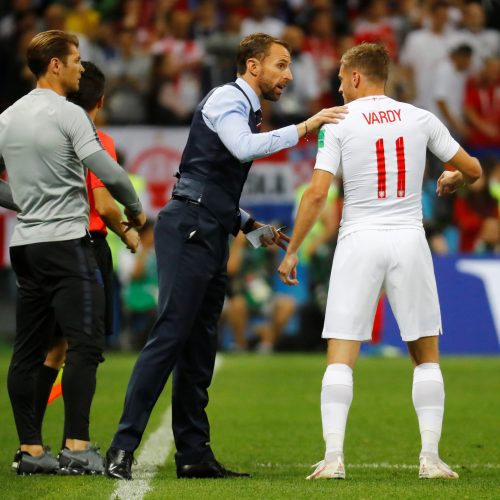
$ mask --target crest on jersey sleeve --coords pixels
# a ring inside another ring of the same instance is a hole
[[[325,129],[323,128],[321,128],[318,135],[318,148],[320,148],[324,147],[325,135]]]

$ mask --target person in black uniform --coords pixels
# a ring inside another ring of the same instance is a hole
[[[171,201],[161,210],[155,229],[155,242],[159,279],[159,297],[158,318],[132,372],[118,429],[106,456],[106,474],[111,478],[130,479],[134,452],[139,445],[152,410],[173,369],[172,419],[176,450],[177,476],[181,478],[248,476],[225,469],[216,459],[211,448],[209,423],[205,410],[214,367],[217,343],[217,323],[223,306],[227,278],[228,238],[241,230],[245,233],[262,226],[239,208],[240,196],[253,160],[295,145],[302,136],[326,123],[337,123],[345,108],[325,109],[301,123],[264,133],[258,133],[261,123],[260,98],[276,102],[292,78],[289,50],[284,42],[263,33],[248,35],[241,41],[237,58],[238,80],[212,90],[196,108]],[[287,237],[274,229],[274,238],[263,241],[266,246],[275,243],[282,245]]]

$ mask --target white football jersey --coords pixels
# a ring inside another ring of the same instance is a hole
[[[350,232],[349,228],[398,226],[407,227],[422,227],[421,195],[427,148],[444,162],[449,161],[458,151],[459,145],[451,136],[446,127],[431,113],[406,103],[399,102],[383,95],[378,95],[358,99],[348,104],[349,112],[341,123],[324,125],[318,136],[318,150],[315,167],[343,177],[344,197],[344,207],[341,224],[341,233]]]

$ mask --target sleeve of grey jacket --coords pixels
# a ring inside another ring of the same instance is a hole
[[[96,175],[105,185],[115,199],[126,207],[132,215],[139,215],[142,211],[142,206],[137,194],[125,170],[118,165],[105,150],[100,150],[90,155],[83,160],[83,164],[89,169],[93,171]]]
[[[17,212],[21,211],[19,207],[15,204],[9,184],[1,180],[0,181],[0,206]]]

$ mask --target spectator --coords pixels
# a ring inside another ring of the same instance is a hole
[[[218,31],[217,20],[217,12],[215,2],[212,0],[201,0],[194,12],[193,27],[193,32],[194,38],[202,43],[211,35]]]
[[[201,97],[201,71],[204,52],[201,44],[191,38],[192,17],[190,13],[185,11],[173,11],[168,14],[169,35],[153,45],[152,52],[154,54],[150,114],[153,123],[168,125],[188,125],[197,104]]]
[[[2,61],[2,68],[5,75],[9,75],[8,78],[2,78],[1,84],[0,103],[0,112],[8,108],[11,104],[19,99],[35,87],[36,81],[33,76],[27,65],[26,52],[29,43],[36,33],[30,29],[20,33],[16,39],[11,39],[11,43],[0,44],[0,58]]]
[[[448,59],[443,62],[436,71],[434,92],[435,104],[437,109],[435,114],[442,120],[449,129],[452,134],[457,140],[466,139],[469,133],[469,129],[463,116],[465,89],[468,73],[471,63],[473,51],[469,45],[460,45],[451,51]]]
[[[373,43],[377,42],[385,45],[392,60],[396,60],[398,53],[397,33],[394,18],[389,18],[386,0],[366,0],[361,2],[365,10],[365,14],[355,23],[354,31],[355,45],[365,42]]]
[[[289,45],[294,72],[294,79],[287,85],[287,91],[273,109],[272,121],[274,126],[278,127],[302,121],[312,114],[314,114],[320,110],[320,90],[318,74],[311,54],[304,52],[303,49],[305,37],[303,30],[299,27],[295,26],[287,26],[281,38]]]
[[[125,0],[127,1],[117,3],[122,4],[121,9],[121,17],[120,22],[122,26],[126,27],[133,28],[136,34],[136,39],[140,45],[146,47],[154,40],[157,27],[154,23],[162,20],[166,11],[170,10],[172,4],[171,0]]]
[[[235,60],[241,38],[240,34],[242,17],[237,12],[232,12],[227,15],[221,28],[210,35],[205,41],[205,49],[209,57],[209,64],[211,85],[214,86],[220,85],[232,80],[236,72]]]
[[[231,283],[226,314],[227,320],[235,335],[237,349],[244,351],[247,347],[246,335],[250,318],[265,318],[264,322],[255,327],[255,332],[260,339],[256,347],[256,351],[265,354],[272,352],[279,338],[295,310],[295,300],[289,295],[273,293],[272,282],[273,273],[276,266],[275,253],[264,248],[254,249],[248,247],[244,236],[241,232],[233,241],[228,264],[228,273],[231,277]]]
[[[478,249],[491,248],[495,247],[498,243],[498,239],[495,240],[495,225],[499,224],[498,215],[498,203],[490,194],[488,186],[488,175],[483,175],[480,179],[470,186],[468,191],[459,195],[455,198],[454,209],[454,220],[459,229],[460,238],[459,249],[462,252],[472,252]]]
[[[469,149],[473,149],[475,154],[479,157],[489,156],[493,155],[500,158],[500,57],[492,57],[485,60],[483,67],[478,77],[471,79],[466,87],[465,106],[465,115],[472,129],[467,142]]]
[[[95,32],[100,21],[100,17],[99,12],[91,7],[88,2],[81,0],[70,0],[65,22],[66,30],[80,35],[81,34],[91,38]]]
[[[106,108],[108,122],[114,124],[135,124],[144,123],[146,116],[146,105],[145,100],[147,92],[147,83],[151,68],[151,57],[141,52],[136,45],[135,29],[131,28],[123,28],[119,35],[119,49],[117,55],[108,65],[106,73],[109,80],[107,95],[107,104]]]
[[[467,1],[463,8],[463,16],[462,21],[463,29],[458,32],[457,36],[461,43],[465,43],[471,46],[474,52],[473,69],[479,71],[484,60],[489,57],[500,55],[500,33],[496,30],[488,29],[485,27],[486,21],[486,17],[484,9],[480,1]]]
[[[30,23],[31,25],[31,20],[36,13],[35,12],[31,0],[13,0],[7,14],[0,18],[0,39],[9,39],[19,33],[19,27],[24,24],[26,19],[30,19]]]
[[[269,6],[273,4],[266,0],[250,0],[249,5],[250,14],[242,22],[240,35],[243,37],[247,36],[253,33],[261,32],[275,37],[280,38],[285,28],[283,21],[269,15]]]
[[[433,93],[433,88],[436,80],[430,76],[446,57],[452,40],[453,30],[448,27],[448,4],[440,0],[432,5],[430,12],[430,27],[414,31],[409,34],[401,51],[400,63],[405,67],[407,76],[415,90],[415,97],[414,104],[428,110],[435,109]]]
[[[334,37],[333,20],[329,9],[316,9],[311,12],[309,20],[307,24],[307,35],[304,46],[304,51],[311,54],[318,72],[318,76],[320,85],[320,94],[321,106],[325,107],[333,104],[332,90],[337,90],[332,87],[332,79],[336,73],[339,59],[336,41]]]

